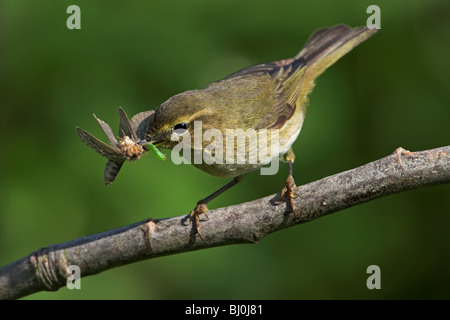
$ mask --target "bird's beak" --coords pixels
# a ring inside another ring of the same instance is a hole
[[[143,146],[147,144],[152,143],[152,142],[145,139],[138,142],[139,147],[140,146]]]
[[[148,136],[143,140],[142,140],[137,143],[141,146],[148,144],[152,144],[156,146],[158,146],[163,141],[159,141],[149,136]]]

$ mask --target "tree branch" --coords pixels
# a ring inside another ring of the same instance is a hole
[[[0,269],[0,299],[13,299],[44,290],[53,291],[66,285],[66,279],[73,274],[66,269],[71,265],[80,266],[82,277],[94,274],[119,266],[150,258],[218,246],[240,243],[255,243],[263,237],[273,232],[302,223],[384,196],[424,186],[446,183],[450,183],[450,146],[412,153],[399,148],[391,155],[351,170],[344,172],[298,187],[295,192],[296,221],[285,200],[281,200],[279,193],[246,203],[213,210],[208,213],[209,220],[201,220],[201,231],[204,242],[195,233],[195,229],[190,224],[188,215],[155,220],[150,219],[117,229],[40,249]]]

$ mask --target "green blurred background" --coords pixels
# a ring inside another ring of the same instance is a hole
[[[321,76],[310,98],[310,108],[300,136],[294,146],[297,157],[294,174],[297,184],[304,184],[366,163],[388,155],[400,146],[410,150],[421,150],[448,145],[450,140],[450,1],[260,1],[114,1],[0,0],[0,143],[1,147],[0,192],[0,265],[5,265],[39,248],[126,225],[151,217],[160,218],[187,214],[198,200],[227,182],[186,165],[179,166],[148,156],[136,163],[126,164],[113,185],[106,187],[102,184],[105,160],[81,142],[75,131],[77,125],[103,138],[92,112],[112,125],[114,132],[118,127],[118,107],[122,106],[129,115],[155,108],[171,96],[188,89],[201,88],[245,66],[292,57],[315,29],[342,23],[355,26],[366,24],[368,6],[375,3],[381,7],[381,31],[346,56]],[[415,190],[376,200],[312,222],[269,235],[256,245],[236,245],[169,256],[136,263],[82,279],[82,289],[36,293],[26,299],[387,299],[450,298],[450,185]],[[260,176],[258,172],[247,175],[243,182],[212,202],[210,208],[236,204],[279,192],[287,176],[286,165],[274,176]],[[81,7],[81,30],[66,29],[67,7],[72,3]],[[366,268],[373,263],[381,267],[381,290],[368,290]]]

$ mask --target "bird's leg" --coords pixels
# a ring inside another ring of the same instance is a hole
[[[297,219],[297,217],[295,213],[294,196],[294,190],[296,187],[294,179],[292,175],[293,173],[293,164],[295,159],[295,155],[293,152],[292,148],[288,150],[288,151],[284,156],[284,160],[288,163],[289,167],[289,175],[286,181],[285,187],[283,189],[281,193],[281,197],[283,198],[287,195],[289,202],[290,206],[295,219]]]
[[[200,220],[199,215],[204,214],[208,220],[209,219],[205,212],[209,210],[207,206],[208,203],[219,195],[232,187],[242,180],[243,176],[242,175],[236,177],[230,182],[225,185],[207,197],[197,202],[196,207],[190,213],[190,222],[194,221],[196,230],[202,240],[204,240],[200,232],[199,224]]]

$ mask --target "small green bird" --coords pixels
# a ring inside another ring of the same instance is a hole
[[[364,27],[351,28],[342,24],[316,31],[309,39],[301,51],[293,58],[249,67],[236,72],[221,80],[213,83],[203,89],[187,91],[172,97],[156,109],[146,137],[147,142],[159,147],[171,149],[181,142],[187,134],[191,137],[195,135],[195,121],[201,122],[201,135],[208,130],[217,130],[225,137],[228,129],[241,130],[255,129],[256,138],[261,138],[260,129],[278,130],[279,151],[272,158],[281,157],[289,164],[289,175],[281,195],[287,196],[292,210],[294,213],[293,191],[296,186],[292,174],[295,157],[291,147],[299,135],[305,116],[308,95],[314,87],[314,80],[331,65],[355,47],[375,33],[378,30]],[[226,185],[209,196],[199,201],[190,216],[195,219],[198,232],[199,215],[208,211],[207,203],[240,181],[243,175],[268,163],[261,161],[249,161],[250,147],[244,148],[246,158],[244,163],[233,163],[227,155],[227,143],[213,139],[196,144],[190,139],[191,156],[200,150],[215,158],[218,154],[224,160],[211,163],[193,161],[194,166],[212,175],[234,179]],[[240,142],[231,145],[235,158]],[[212,143],[214,147],[206,149]]]
[[[144,152],[152,150],[160,160],[166,157],[156,147],[173,149],[173,154],[182,149],[183,157],[198,168],[214,176],[233,178],[231,182],[197,203],[191,215],[199,235],[199,216],[208,211],[207,204],[214,198],[239,182],[245,174],[280,159],[289,164],[289,174],[282,192],[282,197],[287,197],[295,219],[294,196],[295,182],[292,174],[295,157],[291,147],[299,135],[305,117],[309,94],[313,89],[315,79],[336,61],[362,42],[374,34],[377,30],[364,27],[351,28],[343,24],[316,31],[309,39],[301,51],[294,58],[252,66],[236,72],[223,79],[213,83],[203,89],[187,91],[171,97],[154,111],[146,111],[135,116],[130,121],[123,110],[119,107],[119,143],[115,138],[109,125],[95,117],[113,146],[108,145],[77,126],[77,131],[83,142],[108,159],[104,174],[107,185],[113,182],[124,162],[139,159]]]

